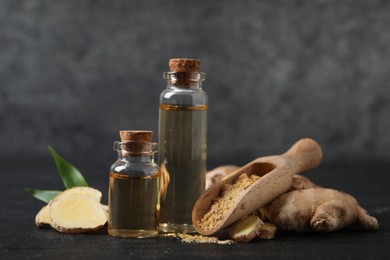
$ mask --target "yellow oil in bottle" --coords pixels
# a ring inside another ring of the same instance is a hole
[[[159,192],[159,185],[160,173],[158,172],[150,176],[136,177],[131,177],[127,175],[111,172],[109,182],[109,209],[108,234],[112,236],[131,238],[145,238],[158,236],[158,228],[160,215]]]
[[[191,106],[180,106],[161,104],[159,114],[159,158],[160,168],[165,170],[168,175],[169,183],[165,192],[165,198],[161,198],[161,210],[160,229],[165,232],[184,232],[193,231],[191,213],[192,215],[192,209],[197,199],[204,190],[205,184],[207,141],[207,105]]]

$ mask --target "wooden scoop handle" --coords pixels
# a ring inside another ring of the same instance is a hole
[[[282,155],[286,160],[292,170],[291,173],[297,173],[309,170],[314,168],[319,165],[322,159],[322,150],[320,146],[317,142],[312,139],[308,138],[303,138],[296,142],[287,152]]]

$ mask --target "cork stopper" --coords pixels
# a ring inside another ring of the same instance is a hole
[[[118,143],[118,149],[122,151],[124,155],[128,154],[132,156],[141,156],[142,153],[148,153],[152,152],[153,142],[152,144],[153,131],[135,130],[122,130],[119,132],[122,143]]]
[[[200,61],[196,59],[180,58],[174,58],[169,60],[170,71],[164,73],[163,77],[172,84],[180,88],[188,88],[192,86],[196,83],[200,82],[204,80],[204,73],[199,72],[200,68]]]
[[[147,143],[152,142],[153,132],[154,131],[136,130],[122,130],[119,132],[122,143],[123,142],[142,142]]]
[[[180,58],[172,58],[174,59],[170,59],[169,62],[170,71],[183,72],[198,72],[200,68],[200,61],[196,59]]]

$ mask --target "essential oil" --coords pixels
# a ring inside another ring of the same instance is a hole
[[[159,164],[161,169],[162,179],[160,229],[165,232],[189,232],[194,231],[192,224],[192,210],[195,203],[204,190],[205,186],[207,143],[207,117],[208,101],[207,94],[201,89],[201,84],[205,77],[204,73],[199,72],[200,61],[189,59],[170,59],[170,72],[164,73],[164,77],[167,81],[167,89],[163,91],[160,97],[159,124]]]
[[[152,131],[120,131],[122,142],[114,142],[114,148],[118,153],[118,160],[112,165],[109,180],[109,205],[108,234],[112,236],[130,238],[140,238],[157,237],[158,235],[160,212],[160,172],[158,167],[153,160],[154,153],[156,152],[156,143],[151,143]]]

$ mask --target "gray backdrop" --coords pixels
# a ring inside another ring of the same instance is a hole
[[[323,146],[325,163],[390,161],[390,103],[390,1],[369,0],[245,1],[82,1],[0,0],[0,163],[14,162],[21,163],[30,158],[37,162],[50,160],[46,145],[51,144],[60,154],[77,165],[89,162],[108,167],[115,158],[111,143],[118,139],[118,129],[149,129],[157,131],[159,93],[167,86],[161,76],[168,68],[168,59],[172,57],[198,58],[202,61],[201,69],[208,75],[203,88],[209,95],[209,131],[208,154],[209,166],[228,163],[242,164],[256,157],[283,152],[300,137],[313,137]]]

